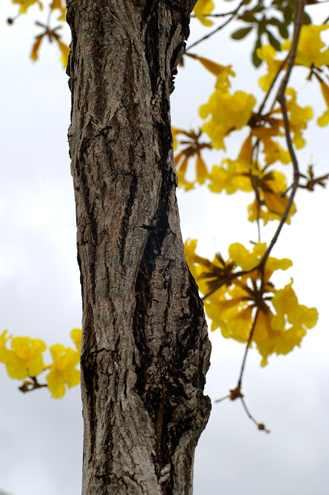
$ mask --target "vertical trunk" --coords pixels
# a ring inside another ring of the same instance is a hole
[[[72,33],[71,55],[68,70],[72,95],[72,111],[69,138],[76,203],[78,258],[80,267],[83,301],[83,337],[81,361],[84,430],[83,495],[149,495],[168,494],[183,495],[192,493],[193,463],[195,446],[209,416],[210,400],[202,394],[209,363],[210,346],[203,309],[195,282],[185,262],[175,191],[177,179],[173,161],[169,100],[173,74],[189,31],[189,16],[194,4],[180,0],[149,0],[68,0],[68,18]]]

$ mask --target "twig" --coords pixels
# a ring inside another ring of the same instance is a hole
[[[257,308],[257,309],[250,334],[247,342],[244,356],[240,372],[240,374],[238,382],[238,388],[241,389],[242,385],[242,380],[246,361],[249,348],[253,337],[254,331],[259,313],[259,308]]]
[[[284,94],[295,60],[297,51],[297,47],[300,35],[301,28],[303,24],[304,14],[304,8],[307,0],[296,0],[296,9],[294,15],[294,30],[292,44],[287,59],[288,65],[285,76],[282,80],[277,96],[276,100],[280,102],[280,99]]]
[[[251,420],[255,423],[259,430],[263,430],[267,433],[271,433],[269,432],[271,431],[266,429],[264,424],[262,423],[258,423],[251,414],[247,407],[245,402],[243,398],[241,398],[241,401],[245,410],[246,413]]]
[[[269,89],[266,94],[264,99],[257,113],[258,113],[259,116],[262,112],[268,99],[273,88],[277,80],[279,75],[287,61],[289,54],[282,62],[282,63],[279,68],[277,73],[274,78],[271,84]]]
[[[234,10],[229,12],[218,14],[209,14],[203,15],[203,17],[210,18],[227,17],[225,16],[231,15],[236,13],[236,10]],[[190,18],[196,18],[198,17],[194,14],[191,14]]]
[[[232,21],[238,12],[239,10],[243,5],[245,1],[246,0],[242,0],[238,6],[232,13],[231,17],[225,22],[207,35],[206,35],[197,41],[195,42],[186,49],[186,52],[203,41],[210,37],[222,29]]]
[[[265,254],[260,263],[259,268],[263,271],[267,260],[271,251],[276,243],[285,222],[288,217],[298,186],[300,174],[297,159],[294,151],[290,134],[290,130],[289,121],[287,113],[284,94],[296,56],[298,41],[303,20],[305,0],[297,0],[295,15],[295,26],[292,44],[288,57],[288,65],[286,73],[281,83],[276,99],[280,103],[284,122],[285,134],[288,150],[292,160],[294,172],[294,176],[291,193],[287,202],[285,210],[281,218],[279,225]]]
[[[215,400],[215,403],[218,403],[230,397],[230,394],[227,395],[219,399]]]
[[[36,377],[28,377],[33,381],[25,380],[23,383],[20,387],[18,387],[21,392],[26,393],[39,388],[48,387],[48,385],[46,384],[41,384],[38,382]]]

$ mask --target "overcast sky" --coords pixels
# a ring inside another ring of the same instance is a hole
[[[72,328],[81,326],[81,304],[78,267],[76,261],[74,200],[66,133],[70,114],[70,96],[58,49],[54,45],[41,47],[39,61],[33,64],[29,58],[33,36],[39,32],[26,17],[10,27],[3,23],[14,11],[7,0],[0,5],[1,107],[0,137],[1,151],[0,244],[1,254],[0,334],[6,327],[11,334],[43,339],[49,345],[56,343],[71,345],[69,333]],[[287,356],[271,356],[265,369],[259,368],[260,357],[255,350],[250,353],[244,379],[246,401],[252,413],[272,431],[269,435],[259,432],[245,414],[239,401],[214,404],[210,421],[200,440],[195,461],[195,495],[278,495],[327,495],[329,483],[329,409],[328,386],[329,380],[328,227],[329,191],[320,189],[314,194],[299,192],[296,202],[298,211],[290,226],[286,226],[273,256],[293,258],[294,266],[276,278],[278,287],[290,282],[292,276],[299,303],[317,307],[320,317],[318,325],[309,332],[301,347]],[[24,395],[17,390],[20,382],[9,379],[4,366],[0,364],[0,488],[14,495],[78,495],[81,491],[82,437],[81,403],[79,386],[68,392],[62,400],[52,400],[47,389]],[[198,253],[212,258],[217,250],[226,256],[229,243],[256,240],[256,226],[246,221],[246,206],[253,200],[249,194],[227,195],[212,195],[206,187],[187,193],[178,191],[183,237],[199,238]],[[172,98],[172,122],[175,127],[195,128],[201,123],[196,108],[207,101],[216,80],[194,60],[188,59],[176,79],[176,90]],[[194,51],[224,65],[232,63],[237,75],[232,88],[255,93],[257,81],[264,69],[254,72],[249,61],[250,42],[232,43],[226,40],[230,29]],[[207,392],[214,401],[236,385],[244,347],[235,342],[223,339],[218,329],[211,337],[213,344],[212,364],[207,381]],[[306,135],[308,145],[299,155],[302,172],[313,162],[318,175],[329,172],[328,148],[329,128],[318,128],[313,120]],[[324,110],[324,101],[302,77],[306,73],[299,69],[293,85],[302,89],[299,102],[313,105],[317,118]],[[191,43],[205,32],[197,20],[191,20]],[[241,134],[231,140],[228,150],[230,158],[235,158],[239,150]],[[224,155],[219,152],[207,155],[208,165],[219,164]],[[328,6],[321,11],[311,10],[323,20],[328,14]],[[264,240],[270,240],[273,226],[264,231]],[[36,8],[30,18],[41,19]],[[257,89],[258,102],[263,94]]]

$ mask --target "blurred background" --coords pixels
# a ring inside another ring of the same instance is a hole
[[[67,137],[70,114],[70,95],[58,48],[44,40],[38,61],[34,64],[29,57],[34,36],[40,32],[33,22],[45,18],[36,6],[9,27],[5,19],[15,15],[18,9],[6,0],[0,5],[1,117],[0,252],[1,256],[0,333],[5,329],[15,336],[27,336],[44,339],[48,346],[57,343],[72,345],[69,335],[71,328],[81,327],[81,301],[76,249],[75,209]],[[196,453],[194,494],[266,495],[327,495],[329,483],[329,408],[328,387],[329,379],[328,228],[329,198],[327,189],[318,188],[314,194],[299,191],[296,201],[298,213],[284,229],[272,256],[292,258],[294,266],[274,278],[277,287],[283,287],[293,277],[295,290],[301,304],[317,308],[320,315],[318,325],[309,331],[300,348],[285,356],[271,356],[267,368],[260,368],[260,357],[255,349],[249,353],[243,388],[248,407],[257,420],[264,423],[271,433],[260,432],[247,417],[239,401],[214,404],[209,424],[201,437]],[[47,388],[23,395],[17,388],[22,383],[8,378],[4,364],[0,364],[0,489],[0,495],[77,495],[81,493],[82,427],[80,387],[73,388],[60,400],[51,399]],[[197,253],[212,259],[218,250],[226,258],[228,245],[235,242],[257,241],[257,227],[247,221],[247,205],[254,201],[251,194],[240,193],[230,196],[213,194],[204,186],[189,192],[178,190],[183,238],[199,239]],[[207,102],[214,89],[215,78],[196,61],[186,57],[185,68],[180,68],[172,98],[172,124],[176,127],[197,130],[201,123],[197,107]],[[266,70],[263,66],[257,71],[251,66],[250,55],[254,40],[250,36],[240,43],[229,40],[229,34],[238,28],[235,24],[191,51],[224,65],[232,64],[237,77],[232,80],[233,91],[242,90],[255,94],[259,103],[263,95],[256,81]],[[312,105],[315,115],[305,134],[307,145],[298,155],[302,173],[313,162],[316,175],[329,173],[328,147],[329,131],[316,125],[316,118],[324,113],[325,105],[317,86],[306,81],[307,70],[296,69],[292,84],[299,91],[298,101],[303,106]],[[245,347],[233,341],[225,340],[218,330],[211,335],[213,350],[206,391],[214,402],[236,386]],[[242,129],[227,141],[227,156],[235,160],[246,132]],[[327,3],[308,9],[315,22],[322,22],[329,14]],[[209,33],[197,19],[192,19],[190,43]],[[208,167],[221,163],[225,153],[214,151],[204,155]],[[263,229],[262,239],[269,242],[278,223]],[[232,3],[218,2],[217,12],[232,10]],[[63,38],[69,43],[68,28]]]

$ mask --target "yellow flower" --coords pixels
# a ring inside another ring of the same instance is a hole
[[[197,244],[197,240],[193,240],[187,239],[184,245],[185,253],[185,257],[191,272],[197,283],[200,291],[204,294],[206,294],[221,283],[227,276],[231,274],[235,266],[233,262],[229,261],[225,262],[219,253],[217,253],[212,261],[197,255],[195,251]]]
[[[7,349],[2,346],[2,350],[0,354],[0,361],[6,364],[8,374],[11,378],[20,380],[29,376],[34,377],[41,373],[45,368],[42,354],[46,349],[46,345],[41,339],[32,339],[28,337],[16,337],[11,340],[11,349]],[[5,332],[2,336],[2,341],[5,337]]]
[[[329,50],[320,51],[326,46],[324,42],[322,42],[320,35],[321,32],[328,29],[329,25],[322,25],[318,26],[312,25],[302,25],[301,31],[296,54],[295,64],[304,66],[310,68],[313,64],[318,67],[329,64]],[[292,41],[286,40],[282,46],[282,50],[290,50]]]
[[[65,382],[69,388],[80,384],[80,372],[74,367],[79,363],[80,357],[78,352],[70,348],[66,348],[59,344],[57,344],[50,347],[50,351],[54,362],[49,366],[50,370],[46,378],[48,383],[48,387],[52,394],[52,398],[60,398],[64,396],[65,392]]]
[[[72,329],[71,334],[70,332],[71,337],[75,344],[79,353],[81,352],[81,343],[82,333],[82,329]]]
[[[52,10],[56,10],[56,9],[60,10],[61,14],[61,16],[57,19],[60,20],[65,21],[66,19],[66,12],[65,1],[63,6],[63,0],[53,0],[52,4],[50,4],[51,11]]]
[[[305,141],[302,137],[301,129],[306,129],[307,125],[306,121],[312,119],[313,115],[313,111],[311,107],[307,107],[303,108],[299,106],[296,102],[296,91],[292,88],[287,88],[285,92],[286,95],[291,96],[291,98],[286,104],[287,111],[290,113],[289,118],[289,123],[290,129],[294,134],[293,141],[297,149],[301,148],[305,145]]]
[[[322,93],[328,108],[321,117],[318,118],[317,123],[320,126],[324,126],[328,125],[329,121],[329,87],[322,80],[320,83]]]
[[[299,305],[297,297],[292,287],[292,282],[282,289],[277,291],[271,302],[276,311],[276,315],[272,316],[270,323],[271,328],[268,332],[268,337],[261,339],[257,343],[257,347],[263,358],[261,365],[264,366],[267,364],[267,356],[275,352],[277,354],[287,354],[296,346],[300,346],[301,340],[306,334],[306,329],[310,329],[316,324],[318,317],[318,311],[314,308],[308,308],[303,305]],[[293,325],[289,328],[285,328],[287,323]]]
[[[256,267],[260,262],[262,258],[266,251],[266,243],[257,243],[253,248],[251,252],[246,249],[242,244],[238,243],[230,244],[229,251],[229,255],[236,265],[240,266],[243,270],[247,271],[252,269]]]
[[[252,204],[248,206],[248,210],[249,214],[248,219],[251,222],[256,221],[259,213],[259,218],[263,220],[265,226],[268,221],[281,220],[281,217],[285,210],[288,201],[288,197],[281,197],[280,194],[264,191],[260,195],[265,199],[261,199],[260,202],[256,199]],[[291,222],[291,217],[297,212],[296,208],[294,204],[292,204],[286,222],[289,226]]]
[[[220,193],[224,188],[227,194],[231,194],[239,190],[249,192],[253,190],[249,175],[253,166],[252,161],[252,146],[251,135],[244,142],[239,155],[235,161],[228,159],[223,160],[222,163],[225,167],[214,166],[210,175],[209,178],[211,182],[208,187],[213,192]]]
[[[284,193],[286,192],[286,180],[284,175],[277,171],[267,172],[263,170],[255,168],[250,176],[252,181],[253,187],[256,193],[256,200],[248,207],[249,215],[248,219],[252,222],[259,219],[263,219],[265,226],[268,221],[277,219],[280,220],[286,208],[288,200]],[[297,212],[295,206],[293,203],[286,221],[289,225],[291,216]]]
[[[280,68],[282,64],[282,60],[277,60],[274,58],[276,54],[276,50],[271,46],[263,46],[256,50],[258,58],[265,61],[267,64],[268,73],[264,76],[259,79],[259,84],[263,91],[268,92],[272,83]],[[283,69],[286,69],[287,65],[286,63]]]
[[[195,15],[200,21],[203,25],[208,26],[210,26],[214,23],[210,20],[205,18],[205,16],[211,14],[211,13],[214,8],[214,3],[210,0],[198,0],[193,10],[195,14]]]
[[[38,58],[38,53],[41,43],[42,40],[44,36],[44,34],[38,36],[34,39],[36,40],[34,44],[33,43],[32,51],[30,57],[32,60],[36,61]]]
[[[230,87],[229,75],[235,77],[235,73],[231,69],[232,65],[227,66],[223,66],[208,59],[199,56],[194,54],[186,53],[185,55],[192,58],[197,60],[209,71],[214,75],[217,76],[216,89],[226,88]]]
[[[209,261],[204,258],[202,258],[195,254],[195,250],[197,245],[197,240],[195,239],[192,240],[188,238],[184,244],[184,252],[186,260],[186,261],[193,276],[195,279],[197,276],[197,266],[201,263]]]
[[[284,164],[287,164],[291,162],[291,158],[290,153],[282,148],[279,144],[268,137],[263,137],[265,138],[261,138],[263,142],[264,147],[263,152],[265,155],[265,160],[267,165],[271,165],[277,161],[279,161]]]
[[[7,337],[6,334],[7,334],[7,330],[5,330],[0,336],[0,362],[5,363],[5,358],[7,354],[8,350],[7,351],[6,345],[7,341],[11,339],[11,336]]]
[[[299,306],[297,297],[292,287],[293,280],[292,282],[276,293],[272,300],[272,303],[277,313],[272,320],[271,325],[274,330],[279,330],[285,326],[286,318],[287,316],[287,321],[295,326],[304,326],[307,328],[312,328],[316,323],[318,318],[318,314],[315,308],[306,308],[306,306],[300,305]]]
[[[37,3],[39,6],[40,10],[44,9],[42,3],[38,0],[12,0],[12,3],[21,5],[19,12],[19,13],[24,14],[26,13],[28,8],[33,5]]]
[[[247,124],[252,114],[252,110],[256,103],[256,101],[253,95],[249,95],[242,91],[238,91],[231,95],[227,89],[219,88],[211,96],[208,103],[200,107],[199,112],[201,118],[205,119],[211,114],[211,119],[203,125],[202,130],[207,133],[212,140],[213,146],[217,149],[225,149],[223,138],[235,129],[240,129]]]
[[[307,329],[311,328],[316,324],[318,316],[316,309],[300,305],[290,283],[280,290],[276,290],[270,279],[275,270],[287,270],[293,263],[287,258],[277,259],[269,256],[265,265],[263,282],[258,269],[232,280],[232,275],[237,266],[247,271],[257,267],[266,252],[266,243],[258,243],[250,252],[240,243],[233,243],[229,248],[230,259],[226,262],[218,254],[212,262],[195,254],[197,240],[185,243],[186,258],[199,286],[200,291],[206,294],[211,286],[216,290],[205,299],[205,310],[208,316],[212,320],[211,327],[212,332],[220,327],[222,335],[226,338],[232,338],[242,343],[248,341],[253,328],[252,340],[256,345],[263,359],[260,365],[265,366],[269,355],[273,353],[280,354],[286,354],[299,345]],[[226,280],[227,284],[219,283]],[[257,318],[254,322],[257,313]]]
[[[64,69],[67,67],[68,59],[70,51],[70,48],[58,38],[56,38],[56,40],[60,49],[60,50],[62,53],[61,61],[62,61]]]

